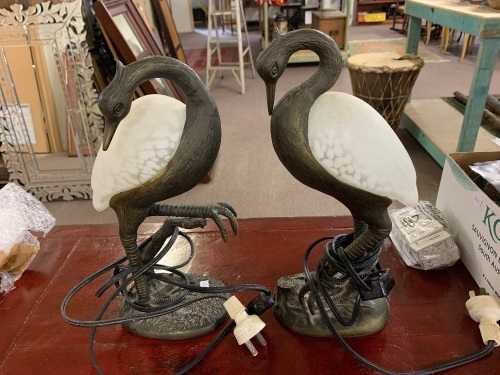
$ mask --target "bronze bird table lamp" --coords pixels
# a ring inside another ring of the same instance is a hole
[[[387,122],[368,104],[354,96],[338,92],[328,92],[339,77],[343,63],[339,49],[333,39],[318,30],[302,29],[281,35],[275,31],[274,40],[257,58],[257,71],[266,84],[268,109],[271,119],[271,138],[278,158],[293,176],[305,185],[331,196],[346,206],[353,215],[354,233],[331,238],[324,247],[324,255],[315,272],[307,271],[307,256],[304,262],[304,273],[282,277],[276,285],[274,314],[283,325],[297,333],[314,336],[332,336],[331,324],[344,337],[366,335],[381,330],[386,324],[390,315],[387,296],[394,282],[390,272],[381,268],[378,262],[382,242],[391,232],[391,222],[387,210],[394,198],[413,207],[418,201],[415,170],[407,152]],[[319,57],[319,68],[310,78],[290,90],[274,105],[276,84],[284,72],[290,56],[298,50],[313,50]],[[328,312],[322,307],[326,303],[329,308]]]
[[[99,107],[105,119],[104,142],[96,158],[92,174],[93,204],[98,212],[110,207],[116,212],[119,226],[119,236],[128,260],[128,268],[115,271],[124,274],[134,272],[132,287],[120,287],[124,298],[121,311],[122,325],[132,332],[144,337],[171,339],[180,339],[197,336],[211,331],[226,319],[227,315],[222,303],[230,296],[225,294],[208,298],[200,290],[200,282],[205,282],[213,287],[224,286],[221,282],[211,277],[181,274],[178,270],[179,266],[162,268],[156,264],[162,253],[166,253],[176,240],[180,241],[178,228],[192,228],[205,226],[207,218],[213,219],[219,227],[223,238],[227,243],[227,232],[220,215],[228,218],[234,233],[237,233],[236,213],[229,204],[221,203],[201,206],[183,205],[171,205],[159,202],[186,192],[198,184],[211,168],[218,153],[221,140],[221,124],[216,104],[196,73],[191,68],[175,59],[161,56],[154,56],[139,60],[126,66],[118,62],[115,77],[99,96]],[[142,82],[158,78],[169,79],[185,94],[186,103],[165,95],[146,95],[133,101],[134,91]],[[137,231],[141,223],[149,216],[167,216],[163,225],[150,239],[137,246]],[[190,284],[191,290],[183,289],[176,284]],[[189,242],[193,252],[193,245],[188,236],[181,234]],[[154,269],[161,269],[167,273],[158,274]]]

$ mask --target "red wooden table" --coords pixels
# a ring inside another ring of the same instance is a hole
[[[115,225],[55,227],[44,240],[38,255],[10,293],[0,296],[0,375],[51,374],[95,374],[88,355],[88,329],[70,326],[61,319],[60,305],[67,292],[82,279],[123,255]],[[397,282],[391,294],[391,318],[386,328],[377,334],[348,340],[352,347],[371,361],[397,372],[406,372],[429,367],[476,351],[483,347],[477,324],[467,314],[465,304],[469,290],[478,289],[462,263],[440,271],[420,271],[408,268],[401,260],[387,239],[381,257],[382,265],[391,269]],[[303,253],[309,243],[319,237],[349,232],[353,223],[349,218],[244,219],[239,221],[240,231],[225,244],[212,223],[203,230],[192,231],[191,236],[196,246],[196,255],[188,270],[192,273],[207,273],[230,285],[245,283],[258,283],[272,289],[279,277],[300,272]],[[304,337],[287,331],[273,317],[269,310],[261,317],[267,324],[263,333],[269,344],[265,347],[256,346],[260,353],[253,358],[246,348],[238,346],[232,334],[223,340],[192,373],[199,374],[321,374],[325,373],[370,374],[375,372],[359,363],[333,339]],[[170,374],[180,369],[201,352],[215,337],[215,333],[198,338],[180,341],[162,341],[137,337],[117,326],[98,329],[95,348],[96,358],[105,374]],[[103,302],[93,297],[98,284],[93,284],[70,304],[68,311],[74,318],[93,319]],[[483,359],[451,372],[455,374],[492,374],[498,371],[498,354],[494,352]],[[159,224],[146,224],[141,227],[141,238],[152,233]],[[254,297],[254,293],[237,294],[245,305]]]

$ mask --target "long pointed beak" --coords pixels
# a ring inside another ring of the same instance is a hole
[[[268,109],[268,114],[272,116],[274,105],[276,87],[276,84],[274,83],[267,83],[266,86],[267,101]]]
[[[103,146],[102,144],[103,152],[107,150],[112,140],[117,128],[118,124],[106,121],[105,124],[104,131],[104,135]]]

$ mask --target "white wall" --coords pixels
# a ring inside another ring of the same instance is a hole
[[[179,33],[194,32],[194,26],[192,10],[192,0],[170,0],[172,16],[174,20],[178,34]],[[195,0],[193,1],[199,1]]]

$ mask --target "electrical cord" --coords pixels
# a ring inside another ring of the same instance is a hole
[[[191,239],[176,228],[167,243],[150,262],[140,267],[132,267],[122,264],[128,259],[124,257],[91,275],[79,283],[67,294],[61,305],[61,313],[65,321],[75,326],[91,328],[89,339],[89,354],[93,367],[99,375],[103,374],[97,363],[94,353],[95,336],[99,327],[125,323],[133,320],[157,317],[209,298],[228,299],[225,294],[240,291],[261,291],[259,295],[247,305],[247,313],[260,315],[274,304],[271,291],[259,284],[248,284],[219,287],[201,287],[190,284],[187,275],[178,270],[190,262],[194,254],[194,245]],[[392,372],[377,365],[363,357],[351,348],[332,323],[323,304],[322,297],[338,321],[343,325],[352,325],[355,321],[361,302],[360,294],[356,300],[351,318],[347,322],[342,318],[321,280],[335,278],[332,270],[353,278],[361,291],[370,292],[371,286],[364,281],[375,270],[382,271],[378,261],[381,250],[380,242],[368,256],[359,262],[350,261],[343,252],[344,245],[352,240],[352,235],[342,235],[335,237],[323,237],[310,244],[305,253],[303,260],[304,272],[312,296],[327,327],[344,349],[365,365],[384,374],[395,375],[427,375],[451,369],[472,362],[489,354],[495,346],[495,341],[488,341],[484,348],[478,352],[448,363],[424,370],[401,374]],[[96,291],[96,296],[100,297],[112,286],[117,287],[104,302],[95,320],[85,321],[74,319],[67,315],[66,308],[72,298],[92,281],[112,270],[114,274]],[[130,299],[127,288],[135,279],[142,275],[185,289],[174,301],[156,306],[146,306],[135,303]],[[180,264],[175,266],[158,265],[157,262],[167,254],[180,235],[189,242],[191,250],[188,258]],[[142,314],[119,318],[101,319],[113,301],[120,293],[125,299],[126,303]],[[224,328],[204,351],[176,374],[183,375],[200,363],[218,343],[234,329],[236,323],[233,321]],[[307,266],[310,254],[319,243],[328,241],[324,247],[324,255],[318,263],[314,278]],[[210,294],[184,301],[189,292]],[[138,246],[141,253],[153,237],[149,237]],[[167,271],[177,276],[177,279],[169,275],[155,273],[155,271]]]
[[[181,370],[176,373],[176,375],[181,375],[185,374],[197,365],[197,364],[203,360],[206,355],[208,355],[211,350],[228,334],[233,331],[237,324],[233,321],[226,326],[212,342],[202,353]]]
[[[363,276],[368,274],[366,271],[368,266],[379,268],[378,259],[381,249],[381,241],[372,252],[377,254],[375,258],[370,254],[369,259],[353,266],[346,263],[351,263],[343,253],[343,244],[351,240],[350,235],[341,235],[336,237],[323,237],[311,243],[308,247],[304,255],[303,262],[304,273],[310,288],[310,292],[314,299],[324,322],[327,326],[332,334],[346,351],[348,351],[352,356],[365,365],[384,374],[393,375],[426,375],[433,374],[455,368],[477,360],[485,356],[491,352],[495,346],[495,341],[488,341],[484,348],[477,352],[459,359],[427,369],[414,372],[404,373],[396,373],[375,364],[362,356],[353,349],[349,345],[337,330],[331,321],[321,299],[321,295],[336,318],[338,314],[335,304],[322,286],[320,276],[330,276],[326,264],[330,262],[336,270],[348,275],[353,276],[357,283],[360,278],[362,282],[358,284],[362,288],[368,285],[363,281]],[[325,257],[319,261],[316,271],[316,280],[308,269],[308,260],[311,253],[316,246],[325,241],[329,241],[324,247]],[[361,272],[354,277],[352,273],[353,269],[356,273],[358,268]],[[349,323],[353,322],[355,317],[353,312],[353,317]],[[358,295],[358,303],[360,298]]]
[[[127,257],[123,257],[89,276],[73,287],[63,300],[61,304],[61,315],[66,322],[74,326],[90,328],[89,343],[89,355],[93,366],[98,375],[103,375],[94,354],[94,345],[97,328],[123,323],[140,319],[147,319],[157,317],[177,310],[206,299],[217,298],[226,300],[228,293],[247,291],[257,291],[261,293],[251,301],[247,307],[249,314],[256,314],[260,315],[274,303],[271,291],[265,287],[257,284],[242,284],[233,286],[213,287],[202,287],[190,284],[188,276],[178,269],[190,263],[194,255],[194,242],[176,227],[168,242],[160,250],[152,260],[140,267],[132,267],[125,264]],[[172,301],[156,306],[147,306],[136,303],[131,300],[127,289],[134,280],[141,275],[185,289],[180,295]],[[74,296],[93,281],[107,273],[113,269],[113,275],[95,292],[98,298],[115,285],[115,289],[106,299],[94,320],[80,320],[72,318],[66,313],[67,306]],[[158,265],[157,262],[165,256],[175,243],[179,235],[189,242],[190,248],[190,254],[185,261],[175,266]],[[132,315],[118,318],[102,319],[111,304],[120,293],[124,297],[126,303],[141,314]],[[229,333],[235,328],[234,320],[224,328],[215,339],[203,352],[184,368],[177,373],[184,374],[196,365]],[[138,246],[139,253],[143,251],[152,239],[151,235]],[[184,301],[190,292],[209,294]],[[154,271],[166,271],[177,276],[177,279],[165,273],[159,274]]]
[[[370,291],[371,288],[366,284],[363,278],[371,272],[375,268],[380,269],[378,261],[381,250],[381,243],[377,245],[367,257],[353,265],[341,249],[343,244],[352,242],[353,234],[345,236],[333,238],[327,237],[315,241],[314,246],[326,240],[334,240],[327,243],[324,249],[324,257],[319,261],[316,273],[315,282],[319,289],[325,301],[339,323],[345,326],[351,326],[355,322],[361,303],[361,297],[358,293],[351,317],[348,322],[341,316],[323,284],[321,279],[332,279],[336,276],[330,270],[332,268],[345,275],[348,275],[353,278],[359,287],[366,291]],[[312,277],[309,271],[306,272]]]

